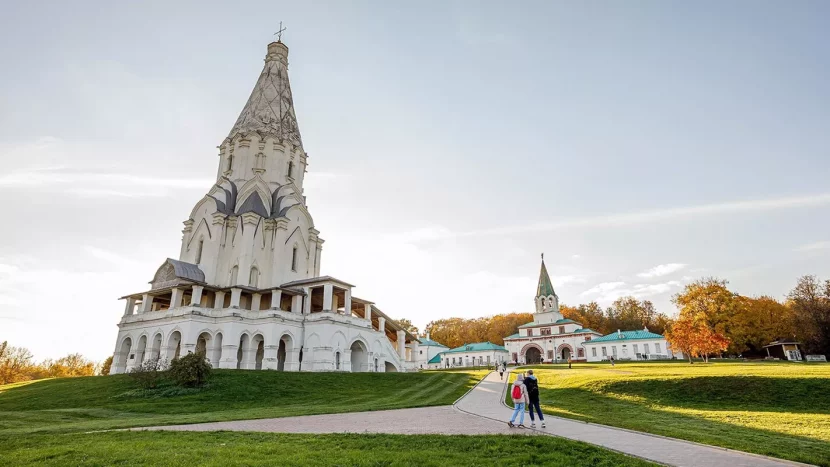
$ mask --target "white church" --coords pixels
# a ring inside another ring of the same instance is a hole
[[[299,133],[288,75],[288,48],[280,41],[268,44],[264,67],[249,98],[227,138],[220,144],[216,183],[196,205],[185,221],[179,259],[167,259],[158,269],[147,290],[121,297],[127,302],[119,325],[111,372],[123,373],[149,359],[170,359],[192,352],[204,352],[214,368],[302,371],[387,372],[413,369],[430,358],[419,350],[419,340],[388,317],[371,301],[352,296],[353,285],[333,277],[320,275],[323,240],[316,229],[302,190],[308,161]]]
[[[522,364],[547,363],[563,362],[568,360],[587,361],[583,343],[602,336],[599,332],[586,328],[576,321],[565,318],[559,311],[559,298],[555,292],[542,257],[541,269],[534,302],[536,310],[533,322],[519,326],[519,332],[504,338],[504,345],[509,353],[510,361]]]

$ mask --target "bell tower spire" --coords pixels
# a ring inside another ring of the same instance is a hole
[[[541,266],[536,295],[534,299],[537,313],[548,312],[552,311],[559,312],[558,296],[556,294],[544,262],[544,252],[541,255]]]

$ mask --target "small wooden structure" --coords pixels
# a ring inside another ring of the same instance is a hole
[[[773,358],[777,358],[782,360],[799,361],[803,360],[801,348],[800,347],[801,343],[791,339],[778,339],[763,347],[767,350],[768,357]]]

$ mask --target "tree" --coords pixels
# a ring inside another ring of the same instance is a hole
[[[729,340],[721,334],[714,331],[701,320],[687,316],[681,318],[674,322],[669,330],[666,334],[666,338],[672,349],[681,351],[688,356],[690,364],[693,360],[691,359],[702,356],[707,363],[709,354],[721,352],[726,349],[729,344]]]
[[[430,334],[431,338],[451,348],[457,347],[469,343],[488,341],[503,346],[503,338],[518,332],[518,326],[533,321],[533,315],[529,313],[510,313],[487,317],[471,319],[457,318],[449,318],[433,321],[427,324],[426,329]]]
[[[4,341],[0,346],[0,384],[5,384],[34,379],[31,375],[31,371],[34,366],[31,352],[27,348],[10,346]]]
[[[766,355],[763,351],[763,346],[781,337],[792,337],[795,331],[793,323],[793,314],[790,308],[771,297],[765,296],[754,298],[742,296],[737,296],[737,312],[732,316],[729,328],[729,338],[731,342],[728,351],[735,354],[748,353],[758,355]]]
[[[728,281],[713,278],[704,278],[686,285],[683,292],[675,295],[672,300],[680,311],[679,316],[684,317],[692,317],[696,322],[701,321],[713,331],[728,336],[732,319],[738,310],[737,295],[727,288]]]
[[[75,354],[70,354],[55,361],[47,360],[40,366],[45,367],[49,377],[63,377],[86,376],[92,376],[95,372],[95,363],[86,359],[80,354]]]
[[[113,356],[110,356],[102,362],[97,372],[98,376],[99,375],[105,376],[110,374],[111,367],[113,359]]]
[[[413,325],[409,319],[397,319],[399,320],[395,320],[399,325],[407,331],[417,336],[419,332],[419,329],[415,326]]]
[[[809,275],[799,278],[795,288],[788,294],[788,303],[793,313],[793,319],[807,352],[821,354],[830,355],[830,280],[821,282],[814,276]]]

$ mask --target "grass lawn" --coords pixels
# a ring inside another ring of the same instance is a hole
[[[627,466],[635,467],[656,465],[584,444],[546,436],[450,436],[424,435],[418,436],[337,434],[315,435],[223,432],[111,432],[107,433],[16,436],[0,443],[0,465],[180,465],[184,466],[199,465],[232,466],[238,465],[386,466],[407,465],[428,466],[533,465],[591,466],[604,467]]]
[[[830,365],[767,362],[747,363],[635,363],[622,362],[613,367],[608,364],[576,364],[569,370],[566,365],[546,365],[533,367],[540,384],[540,401],[544,412],[564,417],[630,429],[824,466],[830,466]]]
[[[0,465],[363,465],[376,466],[399,465],[511,465],[644,466],[652,464],[589,445],[551,437],[533,436],[497,436],[316,435],[222,432],[93,432],[89,431],[141,426],[388,409],[451,404],[473,386],[487,371],[452,371],[403,373],[295,373],[219,370],[207,388],[192,391],[166,387],[151,391],[136,390],[133,381],[126,375],[48,380],[0,386]]]
[[[311,373],[256,371],[216,370],[207,388],[195,390],[166,387],[151,391],[136,390],[136,385],[128,375],[54,379],[0,386],[0,436],[17,433],[89,431],[129,427],[264,418],[444,405],[450,405],[477,382],[487,372],[356,373]]]

